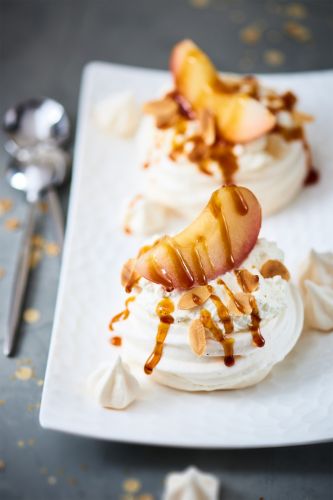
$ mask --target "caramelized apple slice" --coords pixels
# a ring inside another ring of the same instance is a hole
[[[197,111],[205,109],[215,114],[219,131],[225,139],[233,142],[244,143],[255,139],[272,129],[276,121],[274,115],[260,102],[244,94],[238,93],[229,94],[222,91],[217,71],[206,55],[190,40],[184,40],[175,46],[171,55],[170,67],[173,74],[176,88],[179,92],[193,107]]]
[[[209,281],[224,273],[240,266],[254,246],[257,240],[261,224],[261,207],[252,192],[243,187],[225,186],[214,192],[208,204],[199,216],[184,230],[174,237],[163,237],[151,248],[138,258],[135,269],[142,276],[151,281],[163,285],[167,290],[178,289],[187,289],[197,286],[206,285]]]

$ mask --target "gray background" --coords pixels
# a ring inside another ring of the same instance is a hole
[[[17,100],[28,96],[49,95],[63,102],[75,121],[81,71],[86,62],[95,59],[166,69],[169,50],[176,41],[185,37],[192,37],[208,51],[221,69],[236,71],[287,71],[319,69],[332,67],[333,31],[333,0],[316,0],[301,3],[301,10],[292,2],[229,0],[161,0],[0,0],[1,83],[0,88],[0,113]],[[0,459],[6,463],[0,474],[0,498],[4,500],[20,499],[49,500],[140,498],[140,494],[148,493],[160,499],[165,474],[171,470],[180,470],[191,464],[218,475],[221,481],[221,498],[233,500],[283,499],[333,499],[333,444],[275,449],[224,451],[187,450],[106,443],[42,430],[38,422],[38,406],[42,389],[36,382],[44,376],[53,317],[60,264],[59,258],[45,256],[32,274],[26,306],[39,309],[41,319],[33,325],[22,325],[17,359],[0,359],[0,400],[6,401],[0,408]],[[0,336],[4,334],[10,289],[21,231],[11,232],[4,228],[5,219],[14,216],[24,221],[26,207],[20,194],[11,192],[2,178],[7,159],[2,149],[0,155],[0,198],[11,197],[15,205],[10,214],[0,217],[0,267],[5,268],[5,275],[0,281]],[[35,377],[27,381],[19,381],[13,376],[20,363],[33,366]],[[137,478],[143,486],[134,496],[124,496],[123,481],[130,477]],[[37,232],[52,241],[52,228],[47,215],[41,215]],[[293,38],[286,31],[286,23],[291,21],[305,27],[300,37]],[[239,33],[249,25],[254,25],[254,37],[259,39],[252,44]],[[68,187],[62,190],[64,209],[67,205]],[[266,50],[278,51],[273,60]]]

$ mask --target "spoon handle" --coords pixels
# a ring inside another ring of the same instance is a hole
[[[53,188],[50,188],[46,194],[51,214],[52,214],[57,241],[59,245],[62,251],[64,239],[64,220],[63,213],[58,194]]]
[[[37,209],[37,201],[30,203],[29,210],[24,232],[22,238],[21,245],[11,297],[8,324],[8,328],[5,334],[3,352],[6,356],[10,356],[13,350],[22,309],[29,272],[29,263],[31,251],[31,239],[34,231]]]

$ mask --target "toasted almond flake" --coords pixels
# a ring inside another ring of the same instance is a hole
[[[305,123],[310,123],[314,121],[314,116],[312,115],[297,111],[298,110],[293,110],[292,112],[292,116],[297,125],[301,126]]]
[[[205,329],[203,323],[198,319],[196,319],[191,322],[189,329],[189,340],[190,346],[192,350],[197,356],[201,356],[205,353],[206,347],[206,338]]]
[[[15,378],[19,380],[24,381],[28,380],[32,378],[34,374],[32,368],[28,366],[20,366],[15,372]]]
[[[25,442],[22,440],[18,440],[17,442],[17,446],[21,448],[23,448],[25,446]]]
[[[40,313],[37,309],[31,308],[29,308],[25,310],[23,314],[23,318],[25,322],[31,324],[37,322],[40,318]]]
[[[227,305],[229,311],[231,315],[236,316],[240,316],[249,314],[252,312],[252,308],[250,302],[250,294],[246,294],[242,292],[234,294],[235,301],[229,297]]]
[[[21,223],[19,219],[15,217],[11,218],[6,220],[4,225],[7,230],[13,231],[18,229],[21,225]]]
[[[216,139],[216,134],[215,121],[214,117],[212,113],[206,109],[204,109],[199,112],[199,120],[201,133],[205,144],[209,146],[213,145]]]
[[[5,272],[4,268],[0,267],[0,279],[4,277],[5,273]]]
[[[244,286],[244,291],[251,293],[257,290],[259,285],[259,276],[251,273],[251,272],[246,269],[241,269],[237,271],[237,276],[238,280],[242,283],[242,289]]]
[[[60,253],[60,249],[59,245],[53,242],[46,242],[44,247],[45,249],[46,254],[50,256],[58,256]]]
[[[179,115],[178,110],[178,106],[176,102],[170,97],[165,97],[164,99],[151,101],[145,103],[143,109],[144,113],[153,115],[155,118],[157,127],[171,126],[175,123]]]
[[[7,198],[3,198],[5,199],[0,199],[0,216],[5,214],[10,211],[13,207],[13,203],[11,199]]]
[[[207,286],[199,286],[191,289],[185,292],[181,297],[178,303],[178,309],[185,310],[194,308],[203,304],[206,302],[212,293],[211,287]]]
[[[0,471],[2,471],[6,468],[6,464],[4,460],[0,459]]]
[[[141,487],[141,485],[140,481],[134,478],[128,478],[130,479],[126,479],[123,483],[123,490],[127,492],[128,493],[135,493],[139,491]]]
[[[288,270],[281,261],[277,260],[267,260],[263,265],[260,270],[260,272],[264,278],[271,278],[275,276],[281,276],[281,278],[287,281],[291,280],[290,279],[290,274]]]

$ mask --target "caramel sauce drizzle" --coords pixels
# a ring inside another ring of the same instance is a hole
[[[252,335],[253,343],[258,347],[263,347],[265,343],[265,340],[262,335],[260,329],[261,318],[260,318],[258,306],[255,298],[252,294],[249,299],[252,311],[251,312],[251,323],[249,326]],[[245,293],[249,293],[249,289],[248,289],[244,280],[243,279],[242,275],[239,270],[235,270],[235,274],[238,282],[240,286]]]
[[[119,336],[113,336],[110,340],[110,342],[113,346],[120,347],[122,344],[122,338]]]
[[[232,252],[232,247],[230,237],[229,229],[220,203],[217,196],[217,192],[215,192],[211,198],[209,205],[211,211],[214,216],[218,221],[221,235],[221,239],[224,245],[226,254],[226,259],[229,266],[233,268],[234,262],[234,258]]]
[[[235,361],[233,351],[234,338],[226,338],[225,335],[212,318],[210,313],[207,309],[202,309],[200,313],[200,318],[204,326],[211,331],[215,339],[222,345],[224,352],[224,364],[229,367],[234,365]],[[218,314],[226,329],[233,331],[233,325],[231,320],[227,309],[220,299],[215,295],[211,297],[215,304],[216,300]]]
[[[234,303],[237,309],[243,314],[245,314],[245,310],[243,305],[239,302],[233,293],[230,289],[222,279],[218,279],[217,282],[218,284],[223,286],[226,292],[229,297]]]
[[[144,368],[145,374],[150,375],[153,371],[153,370],[159,362],[161,358],[163,352],[163,348],[166,337],[172,323],[174,323],[174,319],[171,314],[174,310],[174,306],[172,301],[168,298],[163,298],[157,305],[156,309],[156,313],[160,320],[156,337],[156,341],[154,349],[152,353],[149,357],[145,364]]]
[[[167,248],[168,254],[172,261],[180,277],[181,282],[185,284],[184,288],[191,288],[194,282],[194,276],[180,249],[176,244],[171,238],[167,237],[162,244]],[[199,269],[201,268],[199,263]]]
[[[115,323],[126,320],[129,316],[130,312],[128,305],[135,300],[135,297],[133,296],[130,297],[129,296],[125,302],[125,309],[116,315],[112,318],[109,324],[109,328],[112,332],[114,329],[113,327],[114,323]]]

